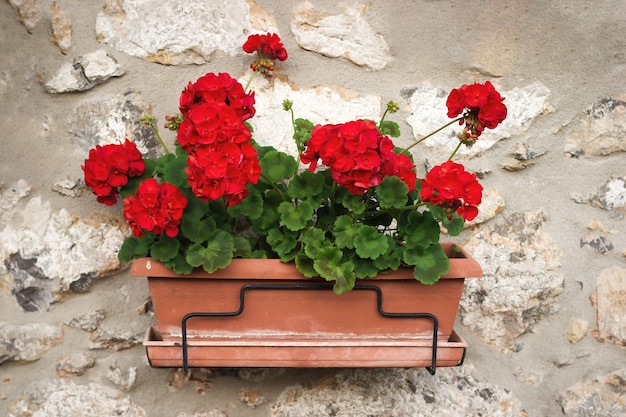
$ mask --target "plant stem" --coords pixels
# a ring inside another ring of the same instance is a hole
[[[171,154],[160,134],[157,128],[154,124],[154,120],[150,120],[150,121],[149,125],[166,154]]]
[[[244,89],[244,92],[247,92],[256,74],[256,71],[253,71],[253,73],[250,77]]]
[[[450,156],[447,161],[453,160],[452,159],[456,154],[460,148],[462,144],[463,143],[459,141],[458,145],[456,147]]]
[[[453,124],[463,119],[463,117],[459,117],[449,122],[437,129],[431,132],[425,136],[418,140],[414,142],[402,151],[401,150],[400,154],[408,152],[413,147],[439,132]]]
[[[275,183],[270,180],[267,176],[262,173],[261,172],[261,177],[277,192],[283,201],[287,201],[287,200],[284,195],[278,187],[277,187]]]

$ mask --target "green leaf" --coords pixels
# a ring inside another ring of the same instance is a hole
[[[165,264],[165,265],[173,270],[176,274],[186,275],[192,272],[193,268],[186,262],[184,256],[177,256]]]
[[[184,187],[188,187],[187,178],[187,173],[184,171],[187,166],[187,156],[186,154],[183,156],[179,156],[165,164],[161,168],[162,174],[162,181],[170,183],[180,188]]]
[[[312,228],[302,233],[300,239],[304,247],[304,252],[309,258],[313,258],[317,257],[319,251],[327,245],[326,238],[324,231],[318,228]]]
[[[271,229],[266,238],[267,241],[275,252],[279,255],[282,261],[288,261],[294,258],[297,252],[294,250],[298,244],[294,235],[288,231],[283,232],[279,229]]]
[[[310,198],[318,195],[322,193],[324,186],[324,177],[318,173],[314,173],[306,170],[295,176],[288,186],[289,195],[293,198],[299,199]]]
[[[296,231],[303,229],[310,223],[314,213],[314,209],[310,202],[304,199],[298,206],[294,206],[292,203],[287,201],[283,202],[279,205],[277,210],[280,215],[280,220],[289,230]]]
[[[458,235],[463,230],[464,222],[463,218],[456,213],[454,213],[452,219],[448,219],[448,216],[440,206],[432,205],[428,205],[429,211],[433,216],[436,220],[440,221],[442,225],[446,230],[449,235],[454,236]]]
[[[379,125],[378,129],[383,135],[387,135],[396,138],[400,137],[401,134],[399,125],[395,121],[385,120]]]
[[[358,229],[358,233],[354,240],[354,246],[357,254],[362,258],[366,258],[375,259],[387,251],[389,245],[386,236],[380,233],[377,228],[372,226],[361,225]]]
[[[356,278],[354,271],[354,265],[350,262],[342,262],[343,255],[340,249],[332,245],[321,250],[314,261],[314,267],[320,276],[329,281],[335,281],[333,288],[334,292],[338,294],[351,290],[354,286]]]
[[[401,266],[404,245],[398,245],[395,241],[391,236],[387,235],[389,246],[388,250],[383,254],[374,260],[373,264],[379,271],[394,270],[398,269]]]
[[[216,231],[217,227],[214,219],[210,217],[204,218],[205,214],[208,210],[209,205],[196,198],[188,199],[189,203],[185,210],[181,223],[181,232],[184,237],[195,243],[200,243],[208,240],[212,234]]]
[[[354,243],[355,239],[358,234],[358,225],[353,223],[352,219],[348,215],[343,215],[338,217],[335,221],[334,226],[332,230],[333,235],[335,238],[335,243],[339,248],[343,248],[354,249]]]
[[[146,233],[140,238],[133,236],[126,238],[118,252],[118,259],[123,262],[129,262],[134,259],[148,256],[150,250],[150,246],[155,239],[155,235],[151,233]]]
[[[218,269],[228,266],[232,260],[235,247],[233,237],[226,232],[219,230],[211,237],[206,246],[199,243],[195,243],[188,248],[186,254],[186,262],[193,267],[197,267],[202,266],[205,271],[209,273],[215,272]]]
[[[384,209],[389,208],[400,208],[407,205],[408,186],[399,178],[395,176],[384,177],[382,182],[376,187],[375,191],[380,203],[380,207]]]
[[[260,192],[254,188],[250,188],[250,193],[247,197],[242,200],[240,204],[228,208],[229,213],[234,214],[236,213],[235,210],[239,210],[239,213],[244,216],[251,220],[259,219],[263,213],[263,198]]]
[[[438,281],[441,276],[449,271],[450,266],[450,262],[444,251],[440,244],[436,243],[426,247],[415,246],[405,248],[404,253],[404,262],[409,265],[414,266],[414,277],[421,282],[425,284],[433,284]]]
[[[351,193],[342,187],[341,192],[342,196],[338,191],[338,199],[345,208],[349,210],[352,214],[357,216],[363,214],[367,206],[364,202],[362,195],[356,195]]]
[[[440,228],[438,223],[429,212],[422,212],[412,211],[407,217],[406,225],[404,223],[400,226],[405,242],[409,245],[417,245],[426,246],[439,241],[440,232]]]
[[[234,255],[236,257],[245,258],[249,258],[252,251],[252,247],[249,239],[243,236],[234,236],[234,248],[235,246]]]
[[[164,234],[163,234],[151,245],[150,256],[162,262],[167,262],[177,256],[179,252],[180,242],[175,238],[171,238]]]
[[[293,137],[295,141],[300,152],[303,150],[303,147],[310,138],[312,129],[314,128],[314,124],[307,119],[297,118],[295,120],[294,133]]]
[[[273,183],[275,183],[285,179],[292,178],[296,172],[297,168],[296,160],[291,156],[279,151],[269,151],[260,159],[259,163],[261,167],[264,179]]]
[[[313,260],[307,256],[302,254],[298,254],[295,258],[295,262],[297,270],[303,275],[308,278],[318,277],[319,275],[315,269]]]
[[[379,269],[374,266],[372,260],[368,259],[363,259],[358,256],[354,253],[350,258],[351,261],[354,265],[355,276],[359,279],[372,278],[379,274]]]

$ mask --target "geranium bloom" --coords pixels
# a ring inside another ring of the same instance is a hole
[[[190,152],[197,146],[211,144],[221,142],[230,142],[237,143],[250,142],[251,138],[250,130],[246,127],[242,119],[233,108],[222,106],[217,103],[211,102],[203,102],[192,106],[189,110],[188,116],[180,123],[177,136],[178,142],[185,151]]]
[[[93,193],[97,196],[97,201],[110,206],[115,204],[119,195],[119,187],[126,185],[129,177],[141,176],[144,172],[145,166],[142,156],[135,144],[126,139],[123,144],[111,144],[102,146],[98,145],[89,151],[89,156],[81,167],[84,173],[85,184],[92,189]]]
[[[305,151],[301,156],[301,161],[305,164],[309,164],[309,171],[315,171],[319,160],[330,169],[332,178],[340,185],[346,188],[352,193],[358,195],[364,194],[369,188],[374,187],[381,183],[384,177],[396,175],[408,185],[410,191],[415,188],[415,176],[409,172],[415,168],[406,155],[398,155],[393,152],[394,145],[390,139],[380,133],[372,121],[358,120],[336,125],[318,125],[313,130]]]
[[[163,233],[170,237],[174,237],[178,234],[181,217],[188,202],[187,198],[173,185],[168,183],[158,183],[155,178],[150,178],[140,184],[135,195],[124,198],[124,217],[128,222],[134,235],[139,238],[147,231],[159,235]]]
[[[473,220],[478,214],[478,206],[482,199],[482,187],[477,180],[476,175],[466,171],[463,165],[448,161],[440,165],[433,167],[427,174],[425,178],[420,181],[421,187],[420,195],[423,202],[440,206],[448,212],[448,217],[452,219],[452,213],[456,212],[467,221]]]
[[[507,113],[507,109],[503,102],[504,98],[495,89],[491,82],[488,81],[484,84],[475,83],[470,85],[464,85],[458,89],[453,89],[448,96],[446,103],[448,110],[448,117],[455,117],[463,113],[463,119],[459,122],[466,125],[463,132],[458,135],[459,139],[465,144],[471,146],[479,137],[485,128],[493,129],[506,118]]]
[[[282,43],[280,37],[276,34],[266,33],[268,34],[262,35],[255,34],[249,36],[243,46],[243,50],[248,53],[252,53],[256,52],[263,56],[272,60],[277,59],[284,62],[288,56],[287,52]]]
[[[188,176],[188,181],[195,196],[204,201],[210,201],[224,197],[229,207],[238,204],[250,193],[246,187],[248,183],[256,184],[261,174],[261,169],[257,157],[257,152],[250,143],[234,143],[229,142],[210,145],[200,146],[188,156],[186,172]]]
[[[255,102],[254,97],[254,92],[247,94],[239,82],[226,73],[208,73],[201,77],[194,83],[189,83],[180,96],[179,108],[184,117],[188,117],[190,109],[196,105],[209,102],[216,103],[234,109],[242,120],[246,120],[254,116],[255,110],[253,106]]]

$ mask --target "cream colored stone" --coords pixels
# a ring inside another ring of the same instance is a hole
[[[598,325],[596,337],[599,341],[605,341],[626,346],[626,268],[616,267],[604,269],[596,279],[596,291],[592,300],[597,309],[597,315]]]
[[[587,334],[588,330],[588,321],[578,318],[572,318],[569,323],[566,334],[569,342],[574,344],[578,342],[584,338]]]

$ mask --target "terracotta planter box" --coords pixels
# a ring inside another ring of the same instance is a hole
[[[451,244],[444,244],[451,261],[451,270],[434,285],[424,285],[413,279],[411,270],[400,270],[371,279],[358,281],[353,291],[339,295],[332,293],[332,284],[320,279],[306,279],[299,274],[293,265],[274,260],[236,259],[226,268],[209,275],[201,270],[185,276],[178,275],[153,259],[145,258],[134,261],[130,275],[147,277],[158,327],[149,331],[145,343],[152,366],[180,366],[183,352],[192,366],[369,366],[355,359],[355,355],[372,362],[370,366],[420,366],[423,351],[429,352],[428,360],[441,349],[456,353],[442,363],[459,363],[462,340],[452,332],[466,277],[481,277],[481,267],[465,251],[453,252]]]

